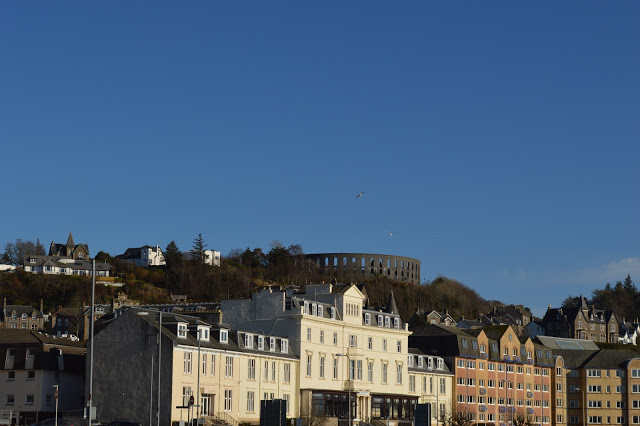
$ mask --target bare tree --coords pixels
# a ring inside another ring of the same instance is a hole
[[[470,412],[467,408],[458,408],[457,406],[453,406],[451,412],[448,416],[446,413],[440,413],[440,419],[442,424],[446,426],[470,426],[475,423],[474,414]]]
[[[533,426],[534,422],[534,418],[530,414],[526,414],[526,413],[520,410],[518,410],[518,412],[514,414],[512,422],[514,426]]]
[[[21,266],[26,258],[33,255],[43,255],[45,254],[43,246],[40,244],[39,239],[35,243],[32,241],[22,241],[21,239],[17,239],[14,243],[6,243],[4,253],[2,257],[2,261],[16,266]]]

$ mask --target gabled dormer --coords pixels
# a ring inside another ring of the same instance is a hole
[[[202,342],[209,342],[210,340],[210,326],[205,324],[199,324],[197,327],[197,335],[198,339]]]

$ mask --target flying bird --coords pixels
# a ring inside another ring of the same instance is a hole
[[[383,231],[385,232],[391,237],[397,234],[400,234],[397,232],[393,232],[386,230]]]
[[[360,193],[355,197],[356,199],[363,196],[365,192],[362,192]]]

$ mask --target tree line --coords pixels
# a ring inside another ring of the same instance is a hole
[[[261,248],[234,249],[222,257],[220,267],[205,264],[205,252],[207,244],[200,233],[193,241],[192,245],[183,252],[173,240],[164,249],[166,266],[139,267],[102,251],[95,255],[96,261],[108,262],[112,265],[111,274],[124,283],[123,289],[98,286],[97,299],[99,303],[107,303],[120,291],[125,291],[130,298],[139,300],[143,303],[169,303],[171,294],[187,295],[187,301],[205,301],[216,302],[224,299],[247,298],[260,287],[269,285],[282,286],[297,285],[303,290],[306,284],[325,283],[347,283],[364,284],[372,307],[382,307],[386,305],[390,293],[393,292],[402,318],[407,321],[417,309],[428,312],[432,310],[447,311],[456,319],[460,317],[473,318],[490,310],[494,302],[487,301],[470,288],[453,279],[441,276],[420,285],[392,280],[386,276],[363,277],[348,271],[320,269],[313,261],[305,259],[303,248],[298,244],[286,246],[278,241],[273,242],[268,251]],[[0,296],[6,297],[14,304],[37,304],[41,298],[45,300],[45,305],[53,309],[59,305],[77,307],[90,298],[90,277],[35,275],[18,270],[15,274],[0,274]],[[13,256],[14,264],[21,265],[24,258],[33,254],[43,254],[38,242],[18,242],[5,245],[5,256]],[[183,254],[188,251],[190,255],[187,259]]]

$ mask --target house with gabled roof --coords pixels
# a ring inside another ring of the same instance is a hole
[[[44,330],[45,324],[45,319],[42,310],[43,301],[41,299],[40,309],[27,305],[15,305],[7,304],[7,299],[3,297],[2,305],[0,312],[0,328],[7,328],[29,330]]]
[[[118,259],[135,264],[137,266],[143,267],[154,266],[164,266],[166,263],[162,250],[159,245],[153,246],[145,245],[141,247],[129,248],[122,254],[115,257]]]
[[[601,342],[617,343],[618,339],[619,325],[620,321],[612,310],[606,310],[596,309],[595,306],[588,306],[586,298],[581,295],[574,306],[555,308],[549,307],[542,321],[546,335],[566,338],[585,339]]]
[[[71,231],[70,233],[67,242],[63,244],[56,243],[52,240],[49,250],[49,256],[54,256],[74,259],[85,260],[89,260],[89,249],[88,244],[83,243],[75,244],[73,238]]]
[[[83,344],[64,338],[59,338],[38,331],[18,329],[0,329],[0,355],[2,374],[0,389],[0,412],[7,413],[11,411],[16,424],[30,424],[36,421],[54,417],[56,408],[53,385],[60,389],[58,401],[58,410],[61,414],[74,411],[81,412],[84,405],[84,383],[85,349]]]

